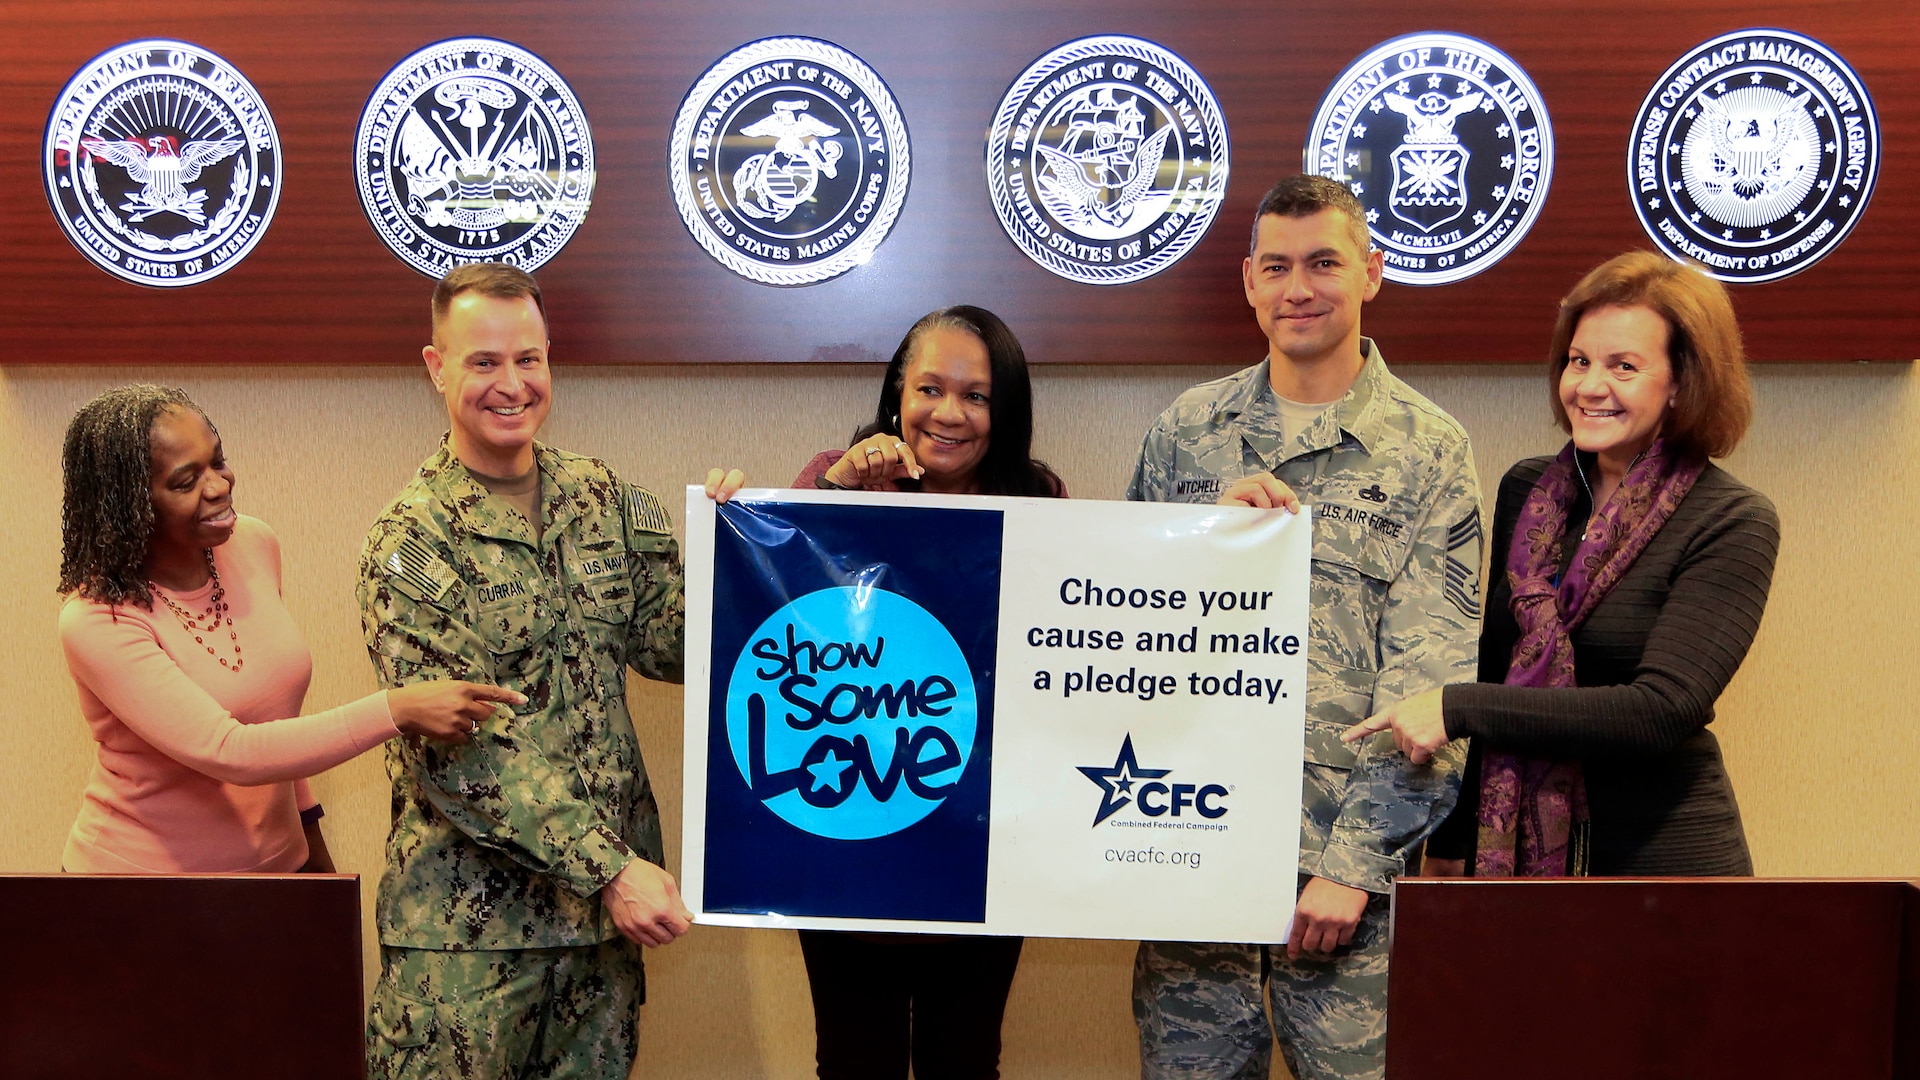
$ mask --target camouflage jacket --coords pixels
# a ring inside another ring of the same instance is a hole
[[[1270,470],[1313,508],[1309,678],[1299,872],[1374,892],[1386,892],[1404,867],[1407,851],[1443,819],[1457,799],[1465,746],[1453,742],[1427,766],[1412,766],[1384,733],[1355,747],[1338,741],[1346,727],[1401,699],[1443,684],[1474,679],[1480,619],[1481,526],[1478,486],[1467,436],[1455,420],[1389,373],[1372,341],[1362,338],[1365,365],[1347,394],[1286,445],[1266,362],[1186,391],[1160,416],[1145,437],[1127,498],[1135,500],[1210,504],[1235,479]]]
[[[665,509],[651,493],[622,484],[603,462],[536,445],[543,532],[536,544],[528,520],[481,486],[444,444],[373,525],[362,554],[358,592],[367,647],[385,687],[444,677],[498,684],[529,696],[523,707],[501,706],[470,743],[456,747],[408,736],[386,744],[393,817],[376,905],[382,943],[422,948],[497,949],[593,944],[617,935],[596,893],[634,857],[662,860],[659,814],[626,705],[626,667],[654,679],[681,681],[685,601],[677,549]]]

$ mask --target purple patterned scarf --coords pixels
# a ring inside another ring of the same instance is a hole
[[[1706,463],[1669,454],[1663,439],[1656,439],[1631,467],[1616,493],[1592,514],[1577,550],[1558,583],[1569,509],[1585,486],[1576,471],[1575,449],[1570,441],[1535,484],[1517,519],[1505,569],[1512,589],[1511,609],[1520,630],[1505,682],[1508,686],[1571,687],[1576,685],[1572,634],[1629,569],[1694,485]],[[1473,874],[1486,877],[1585,875],[1587,805],[1581,763],[1489,751],[1482,755],[1477,852]]]

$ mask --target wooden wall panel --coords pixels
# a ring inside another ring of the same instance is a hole
[[[1556,298],[1589,266],[1623,249],[1649,246],[1629,205],[1624,160],[1633,115],[1654,78],[1695,44],[1739,27],[1782,26],[1826,42],[1861,73],[1880,115],[1883,160],[1873,202],[1845,244],[1810,270],[1776,283],[1735,288],[1753,356],[1767,360],[1911,359],[1920,322],[1913,303],[1920,267],[1909,251],[1920,226],[1920,78],[1911,62],[1920,32],[1910,4],[1857,0],[1558,3],[1539,0],[1297,0],[1225,0],[1200,6],[1131,0],[964,4],[725,0],[700,5],[582,0],[567,3],[185,0],[159,5],[73,0],[0,6],[9,61],[0,71],[0,320],[10,344],[0,362],[413,362],[424,337],[428,281],[387,252],[361,214],[350,166],[354,129],[368,93],[397,61],[427,43],[455,36],[498,36],[536,52],[568,78],[592,123],[600,172],[592,210],[569,246],[539,273],[550,295],[558,360],[621,363],[846,361],[884,358],[913,318],[944,303],[977,302],[1002,313],[1041,363],[1250,363],[1264,346],[1241,297],[1237,271],[1254,205],[1272,180],[1297,168],[1318,95],[1353,59],[1388,37],[1439,29],[1484,38],[1522,64],[1547,98],[1558,158],[1546,206],[1524,244],[1494,269],[1449,287],[1387,286],[1364,320],[1394,362],[1536,362],[1543,351]],[[1057,44],[1092,33],[1129,33],[1164,44],[1199,70],[1222,103],[1232,141],[1232,174],[1223,209],[1205,240],[1177,266],[1143,282],[1109,288],[1074,284],[1032,265],[1003,235],[984,190],[983,135],[1003,90],[1027,63]],[[783,290],[751,283],[718,266],[685,232],[666,183],[667,136],[682,95],[713,61],[744,42],[777,33],[824,37],[858,54],[889,82],[911,129],[914,171],[904,213],[871,263],[821,285]],[[40,142],[52,98],[85,61],[110,47],[143,37],[173,37],[209,48],[240,68],[269,102],[283,143],[284,193],[269,232],[243,264],[209,283],[168,291],[127,284],[100,271],[71,248],[50,214],[39,175]]]

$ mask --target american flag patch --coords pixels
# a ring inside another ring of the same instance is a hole
[[[645,489],[634,485],[628,485],[629,516],[633,527],[639,531],[669,535],[672,531],[672,522],[664,506],[657,497]]]
[[[405,537],[387,558],[385,566],[389,573],[406,581],[421,592],[430,601],[439,602],[458,580],[452,568],[428,547],[414,537]]]

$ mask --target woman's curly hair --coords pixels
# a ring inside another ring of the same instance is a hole
[[[62,560],[58,590],[110,605],[130,603],[151,608],[152,598],[143,569],[153,531],[151,432],[156,419],[172,410],[190,410],[205,419],[205,414],[181,389],[136,383],[105,392],[84,405],[70,421],[63,442]]]

